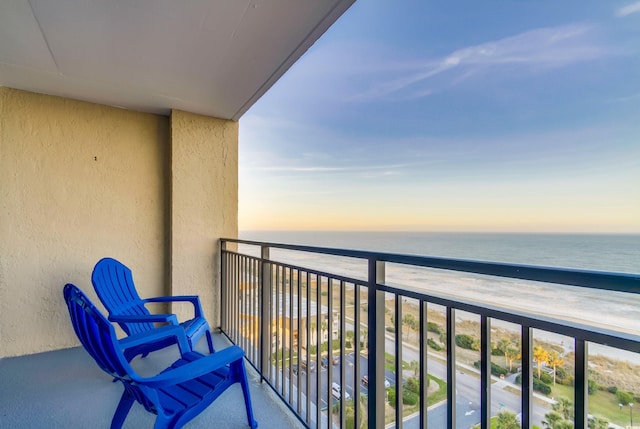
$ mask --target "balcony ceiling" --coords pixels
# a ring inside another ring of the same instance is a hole
[[[20,89],[167,115],[172,108],[227,119],[238,120],[336,20],[355,0],[86,0],[1,0],[0,5],[0,85]]]

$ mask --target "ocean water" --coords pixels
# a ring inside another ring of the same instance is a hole
[[[458,233],[394,232],[338,232],[242,231],[239,238],[250,240],[328,247],[484,261],[625,273],[640,273],[640,235],[568,234]],[[640,335],[640,294],[631,294],[597,291],[573,287],[484,276],[388,264],[386,271],[387,284],[408,286],[486,303],[618,330]],[[366,265],[364,261],[297,252],[274,251],[270,252],[273,259],[362,279],[366,278]],[[595,345],[590,348],[592,353],[608,354],[640,364],[640,355],[615,351]],[[545,333],[546,338],[559,342],[564,340],[567,351],[571,350],[571,341]]]

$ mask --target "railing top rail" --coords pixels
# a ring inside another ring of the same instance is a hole
[[[299,245],[265,242],[237,239],[221,238],[221,242],[228,242],[295,251],[379,261],[430,268],[450,270],[485,275],[566,285],[629,293],[640,294],[640,274],[621,273],[560,268],[490,262],[400,254]]]

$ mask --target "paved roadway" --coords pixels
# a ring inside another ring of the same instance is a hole
[[[458,428],[468,428],[480,422],[480,381],[478,375],[459,370],[457,374],[456,390],[457,396],[457,414],[456,419]],[[503,380],[494,379],[492,386],[492,416],[503,410],[509,410],[517,414],[520,412],[520,395],[504,389],[508,386],[515,387],[513,383]],[[353,398],[354,382],[360,383],[361,393],[367,394],[367,389],[361,383],[361,377],[367,373],[367,357],[361,356],[360,375],[354,378],[354,354],[350,353],[344,357],[346,374],[346,384],[345,389]],[[428,417],[430,427],[438,427],[445,424],[446,418],[446,402],[429,408]],[[439,357],[431,354],[428,363],[428,373],[446,381],[446,366]],[[409,362],[419,359],[417,349],[406,344],[403,348],[403,360]],[[545,413],[549,412],[550,407],[533,406],[533,423],[540,425]],[[310,375],[311,387],[311,400],[313,404],[317,403],[316,370],[312,370]],[[330,392],[326,368],[320,367],[320,379],[323,392]],[[419,415],[405,418],[404,427],[411,429],[419,427]],[[385,348],[388,353],[395,354],[395,341],[390,335],[386,340]],[[332,366],[332,382],[340,383],[340,364]],[[302,393],[306,393],[307,372],[303,371],[300,374]],[[386,370],[386,378],[392,386],[395,382],[394,373]],[[335,398],[327,398],[326,393],[322,400],[322,408],[326,409],[328,399],[335,404]]]

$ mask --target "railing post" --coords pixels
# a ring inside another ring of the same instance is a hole
[[[533,388],[532,368],[533,348],[533,334],[531,326],[522,325],[521,330],[522,345],[521,346],[521,407],[522,417],[521,421],[522,429],[531,429]]]
[[[446,307],[447,341],[447,429],[453,429],[457,428],[456,421],[456,344],[455,340],[456,322],[455,310],[451,307]]]
[[[575,371],[574,375],[575,379],[574,390],[574,415],[575,429],[586,429],[588,426],[587,418],[588,410],[588,352],[586,340],[575,338]]]
[[[226,290],[228,286],[228,275],[226,263],[226,257],[225,252],[227,249],[227,242],[221,239],[220,242],[220,261],[221,267],[220,290],[220,316],[221,314],[220,323],[220,327],[223,332],[226,332],[227,328],[227,309],[228,303],[227,292]]]
[[[271,269],[269,261],[269,246],[261,246],[261,268],[259,273],[261,288],[260,304],[261,308],[260,321],[261,330],[260,341],[260,366],[261,382],[263,382],[267,371],[271,372],[270,370],[271,366],[270,362],[271,358],[271,305],[272,290],[271,279]]]
[[[491,350],[491,319],[483,315],[481,318],[481,423],[481,429],[490,429],[491,425],[491,359],[492,355]]]
[[[368,336],[369,350],[368,373],[369,382],[368,411],[368,427],[374,428],[383,427],[385,418],[384,412],[385,390],[384,384],[385,322],[385,293],[378,290],[377,285],[385,283],[385,263],[374,258],[369,258],[368,263]]]

